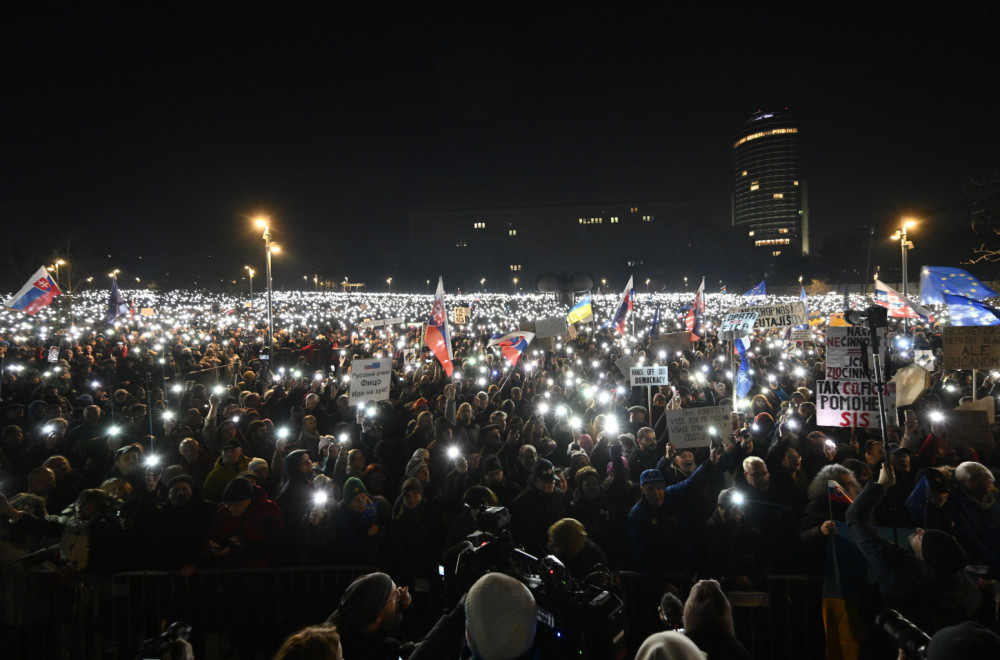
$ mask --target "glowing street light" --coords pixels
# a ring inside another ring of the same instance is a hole
[[[391,289],[392,277],[388,277],[386,280],[387,286],[390,293],[391,293]]]
[[[913,248],[913,243],[908,240],[908,229],[916,224],[914,220],[906,218],[902,218],[902,227],[892,235],[891,240],[900,240],[901,250],[902,282],[902,295],[905,300],[907,296],[908,275],[907,270],[907,256],[908,250]],[[904,331],[905,335],[908,331],[908,319],[903,317]]]
[[[263,229],[262,237],[265,243],[266,267],[267,299],[268,335],[269,359],[273,354],[273,314],[272,291],[272,281],[271,258],[272,253],[279,251],[277,247],[271,244],[271,234],[269,224],[269,219],[265,217],[258,217],[255,221],[256,226]]]
[[[518,278],[516,277],[513,278],[514,289],[514,293],[517,293],[517,290]]]
[[[252,285],[253,277],[255,273],[254,269],[247,265],[243,268],[248,272],[249,280],[249,291],[250,297],[251,309],[253,309],[253,290]]]

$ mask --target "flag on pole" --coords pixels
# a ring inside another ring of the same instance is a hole
[[[879,280],[875,280],[876,299],[874,304],[887,308],[889,317],[914,319],[921,318],[933,323],[934,319],[932,312],[904,297],[892,287]]]
[[[116,277],[112,277],[112,288],[109,297],[106,318],[107,324],[113,324],[118,317],[126,313],[128,309],[126,302],[119,290]]]
[[[944,294],[943,298],[947,308],[950,326],[977,326],[1000,325],[1000,311],[984,303],[957,295]]]
[[[767,295],[766,291],[766,287],[765,280],[761,280],[761,282],[741,295],[748,297],[763,297]]]
[[[744,337],[735,340],[736,350],[740,360],[740,364],[736,378],[734,390],[737,396],[741,398],[745,398],[754,384],[750,371],[747,355],[747,350],[750,345],[750,337]]]
[[[838,482],[834,480],[828,480],[829,498],[831,502],[843,503],[844,504],[852,504],[853,500],[849,497]]]
[[[590,295],[585,296],[570,309],[567,316],[567,321],[570,323],[584,322],[592,319],[593,312]]]
[[[514,366],[534,337],[536,333],[525,331],[515,331],[504,334],[497,332],[491,338],[486,346],[499,346],[504,357]]]
[[[720,292],[721,294],[725,294],[727,293],[727,289],[726,285],[723,284],[720,288]]]
[[[660,305],[658,302],[657,304],[651,324],[650,329],[648,334],[650,338],[657,338],[659,333],[660,313]]]
[[[30,315],[34,315],[42,309],[52,303],[54,297],[62,293],[55,281],[43,265],[22,288],[10,298],[4,301],[4,306],[11,309],[22,311]]]
[[[687,315],[685,323],[686,329],[691,335],[691,340],[696,341],[700,339],[704,333],[700,322],[705,311],[705,306],[704,293],[705,281],[703,277],[690,310]]]
[[[947,304],[944,295],[959,296],[973,300],[979,301],[999,295],[963,269],[947,267],[925,267],[921,269],[920,294],[920,303],[925,304]]]
[[[631,275],[616,308],[616,311],[612,319],[611,326],[620,334],[625,335],[626,320],[628,315],[633,309],[633,301],[635,293],[633,286],[633,278]]]
[[[452,360],[453,354],[447,326],[447,317],[443,299],[444,294],[443,283],[443,278],[439,277],[435,298],[433,302],[430,316],[428,320],[424,337],[424,341],[441,365],[447,376],[451,377],[453,370]]]

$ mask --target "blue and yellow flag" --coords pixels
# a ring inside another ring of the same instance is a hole
[[[590,296],[588,294],[569,310],[567,317],[567,321],[570,323],[575,323],[587,320],[592,317],[593,313]]]
[[[997,293],[985,285],[964,269],[948,267],[925,267],[921,269],[920,300],[921,304],[948,304],[945,295],[958,296],[977,301],[992,297],[997,297]]]
[[[766,288],[765,280],[763,280],[752,288],[741,295],[747,297],[761,297],[767,295]]]

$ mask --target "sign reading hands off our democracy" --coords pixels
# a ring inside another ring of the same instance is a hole
[[[950,326],[945,328],[942,337],[944,357],[942,365],[944,369],[972,369],[987,370],[1000,368],[1000,326],[970,326],[956,327]]]
[[[650,386],[669,385],[669,380],[668,367],[664,366],[650,366],[636,367],[634,366],[630,368],[630,384],[632,387],[641,386]]]
[[[663,413],[667,427],[669,442],[678,450],[710,446],[713,441],[720,440],[724,437],[730,435],[731,424],[730,419],[731,408],[727,406],[709,406],[693,408],[669,409]]]

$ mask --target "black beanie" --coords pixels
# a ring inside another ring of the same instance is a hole
[[[947,573],[956,573],[962,570],[969,562],[967,554],[954,538],[940,530],[926,530],[923,535],[921,548],[924,560],[932,567]]]
[[[252,499],[253,490],[253,486],[250,481],[241,477],[237,477],[228,483],[223,493],[222,502],[237,502]]]
[[[342,595],[338,608],[328,619],[328,623],[355,628],[362,628],[376,620],[390,598],[393,588],[393,581],[386,573],[376,572],[358,578],[349,585]]]
[[[927,648],[926,656],[928,660],[949,660],[959,658],[963,660],[978,660],[995,659],[1000,657],[1000,636],[976,622],[967,621],[960,624],[942,629],[934,634]]]

